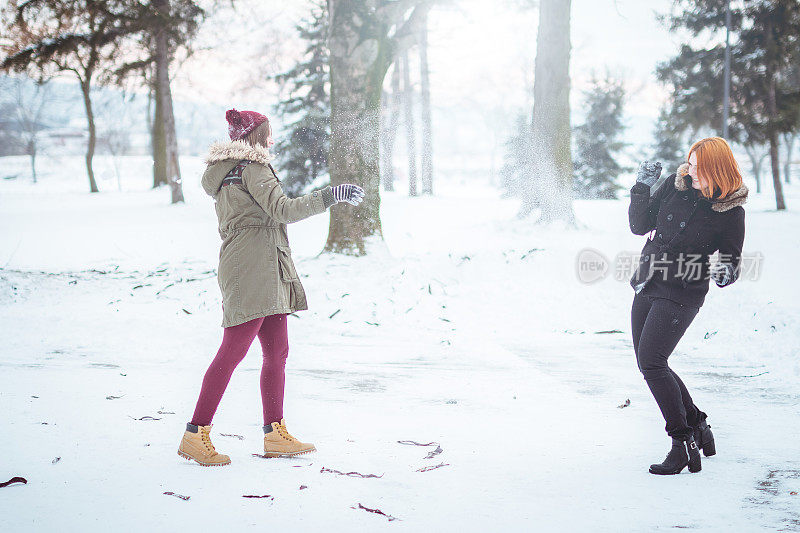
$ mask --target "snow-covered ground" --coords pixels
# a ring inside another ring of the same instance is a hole
[[[703,531],[800,531],[800,301],[797,281],[800,187],[787,186],[788,212],[776,213],[770,190],[749,200],[745,252],[764,254],[761,276],[723,289],[714,288],[671,359],[714,428],[719,454],[704,461],[702,473],[663,477],[647,474],[648,464],[661,461],[669,448],[661,417],[633,360],[629,311],[633,294],[626,279],[580,283],[575,258],[587,247],[613,259],[620,252],[639,252],[644,238],[628,232],[627,200],[575,202],[581,229],[544,228],[514,218],[517,204],[480,185],[453,180],[437,184],[437,197],[410,199],[397,192],[381,198],[385,242],[365,258],[319,255],[327,234],[328,214],[290,226],[290,238],[311,308],[291,318],[286,413],[288,429],[320,451],[294,460],[254,458],[262,443],[258,342],[237,369],[215,417],[212,435],[217,449],[233,458],[230,467],[210,469],[182,460],[175,452],[195,403],[202,377],[222,338],[219,290],[214,276],[219,243],[212,200],[199,189],[200,159],[182,160],[186,205],[170,206],[168,190],[148,190],[149,170],[145,159],[123,158],[119,184],[107,159],[96,162],[102,193],[90,196],[80,157],[40,161],[40,183],[29,184],[25,159],[0,158],[0,178],[20,173],[17,179],[0,180],[0,436],[0,482],[22,475],[29,483],[0,488],[2,531],[173,531],[192,527],[210,531],[278,528],[287,531],[645,531],[681,528]],[[426,458],[435,449],[397,442],[439,443],[443,452]],[[339,475],[323,469],[382,476],[366,478]],[[358,504],[396,518],[365,511]]]

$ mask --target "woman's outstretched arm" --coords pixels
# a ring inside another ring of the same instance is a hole
[[[242,175],[243,181],[248,191],[269,216],[280,223],[288,224],[302,220],[323,212],[337,202],[330,186],[293,199],[286,196],[272,167],[255,164],[250,164],[245,169]]]

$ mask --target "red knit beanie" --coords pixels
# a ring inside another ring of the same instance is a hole
[[[239,140],[245,137],[260,125],[267,121],[267,117],[259,113],[252,111],[239,111],[231,109],[226,112],[226,119],[228,123],[229,133],[231,140]]]

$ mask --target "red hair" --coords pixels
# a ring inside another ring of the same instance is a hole
[[[717,199],[724,198],[730,193],[742,186],[742,177],[737,163],[727,142],[722,137],[709,137],[696,142],[691,148],[687,157],[687,161],[694,151],[697,155],[697,174],[708,184],[701,191],[704,197]]]

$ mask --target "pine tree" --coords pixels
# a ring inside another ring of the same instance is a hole
[[[577,196],[585,198],[600,198],[609,199],[616,198],[616,191],[622,187],[615,181],[621,173],[628,170],[616,161],[618,154],[626,145],[620,138],[625,128],[622,120],[625,91],[622,81],[608,76],[602,80],[593,77],[590,89],[584,92],[586,111],[586,121],[575,129],[577,154],[574,162],[575,170],[574,189]]]
[[[800,45],[796,36],[800,33],[800,5],[794,0],[764,0],[731,5],[732,32],[731,49],[730,139],[751,146],[768,144],[777,211],[787,208],[782,191],[778,154],[780,134],[797,130],[800,125],[800,92],[788,75],[792,66],[800,62]],[[673,116],[695,131],[702,127],[718,128],[722,125],[724,44],[702,46],[702,40],[692,40],[693,45],[683,44],[676,56],[658,66],[656,75],[674,90]],[[693,36],[708,35],[725,29],[725,6],[717,0],[679,0],[670,15],[662,17],[669,23],[671,30],[686,30]]]
[[[684,162],[686,157],[687,147],[684,142],[682,133],[679,128],[675,128],[675,122],[670,112],[672,103],[668,103],[660,109],[659,115],[654,128],[654,134],[655,142],[652,147],[652,161],[660,161],[665,172],[670,173],[675,172],[678,166]]]
[[[275,106],[277,114],[292,121],[287,126],[287,136],[276,143],[276,154],[284,191],[291,196],[298,196],[304,193],[319,176],[327,174],[330,143],[330,103],[329,58],[326,40],[328,29],[328,15],[326,2],[317,0],[314,5],[309,18],[296,27],[298,33],[308,43],[304,56],[293,68],[273,78],[287,90],[287,97]]]

